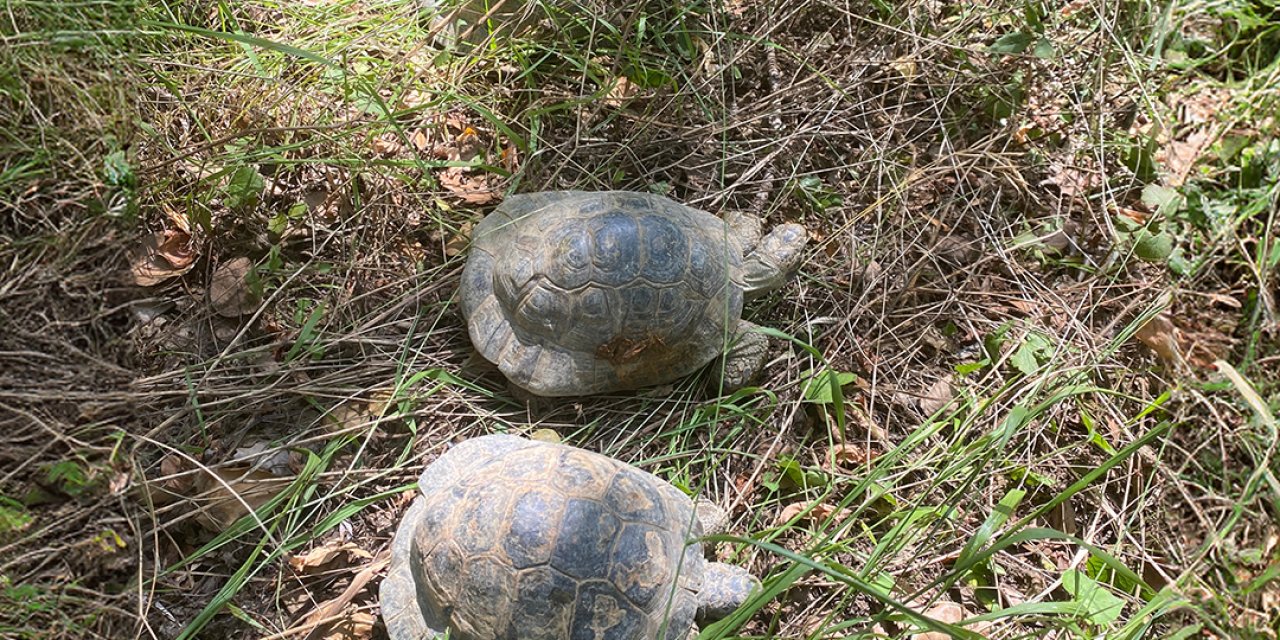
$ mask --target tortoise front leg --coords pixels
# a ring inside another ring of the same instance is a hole
[[[705,570],[702,588],[699,593],[699,607],[697,619],[702,622],[710,622],[722,619],[744,604],[761,586],[761,582],[742,567],[716,562],[708,563]]]
[[[719,562],[707,563],[703,579],[703,585],[698,595],[698,608],[697,619],[703,622],[715,621],[724,617],[742,605],[762,583],[744,568]],[[729,517],[726,511],[715,503],[699,496],[695,503],[695,514],[704,535],[717,535],[728,531]],[[691,629],[695,637],[698,629]],[[711,547],[704,547],[705,552]]]
[[[730,393],[747,386],[763,366],[768,350],[768,338],[755,330],[758,325],[739,319],[735,337],[726,354],[716,362],[719,366],[721,389],[723,393]]]

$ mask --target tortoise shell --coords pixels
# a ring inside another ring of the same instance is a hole
[[[566,192],[513,195],[474,229],[472,249],[463,273],[461,304],[474,345],[515,384],[542,396],[584,395],[660,384],[689,374],[723,353],[725,344],[741,315],[744,294],[741,279],[743,248],[726,224],[715,216],[657,195],[627,192]]]
[[[390,573],[383,585],[383,611],[392,639],[430,637],[447,629],[456,640],[507,639],[564,639],[635,640],[643,638],[683,639],[693,625],[698,609],[698,593],[707,567],[700,544],[687,542],[702,533],[690,498],[657,477],[607,457],[568,446],[499,435],[470,439],[456,446],[423,471],[420,496],[397,531]]]

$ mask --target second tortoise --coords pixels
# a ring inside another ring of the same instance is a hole
[[[631,192],[558,191],[519,195],[509,198],[476,226],[461,288],[461,305],[473,343],[512,383],[538,396],[575,396],[634,389],[675,381],[723,355],[722,381],[725,391],[743,387],[762,366],[768,341],[741,317],[744,298],[780,287],[797,266],[808,237],[802,225],[782,224],[761,238],[761,220],[741,213],[726,220],[657,195]]]
[[[393,541],[389,572],[380,589],[381,609],[391,640],[434,640],[447,634],[454,640],[683,640],[696,634],[696,621],[717,620],[742,605],[759,583],[742,567],[705,560],[699,537],[720,530],[728,518],[715,504],[695,501],[662,479],[616,460],[573,447],[498,434],[465,440],[426,467],[419,482],[420,493],[404,516]]]

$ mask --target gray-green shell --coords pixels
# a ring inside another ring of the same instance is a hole
[[[496,435],[467,440],[452,449],[423,471],[420,496],[408,512],[396,534],[389,573],[381,588],[382,609],[392,640],[432,637],[447,628],[454,640],[506,639],[535,640],[634,640],[642,638],[683,639],[695,622],[706,564],[699,544],[688,541],[701,534],[692,500],[659,478],[604,456],[567,446]]]
[[[542,396],[585,395],[661,384],[685,376],[722,354],[742,313],[743,291],[741,280],[743,249],[722,219],[657,195],[626,192],[577,192],[567,191],[513,196],[476,226],[461,288],[461,304],[474,345],[515,384]]]

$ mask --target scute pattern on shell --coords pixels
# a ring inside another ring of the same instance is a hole
[[[461,288],[461,304],[474,345],[515,384],[543,396],[581,395],[649,386],[687,375],[719,355],[741,315],[743,296],[741,277],[743,249],[721,219],[656,195],[624,192],[569,192],[514,195],[476,226]]]
[[[485,436],[460,443],[425,470],[420,483],[422,494],[401,526],[412,527],[409,545],[394,550],[391,572],[384,584],[384,610],[393,639],[416,637],[410,623],[396,624],[404,615],[400,608],[419,608],[427,626],[440,631],[447,627],[455,640],[561,638],[633,640],[656,637],[665,622],[665,639],[682,638],[693,625],[704,568],[700,545],[685,543],[700,534],[690,498],[656,477],[612,459],[575,448],[505,436]],[[407,570],[396,563],[407,553]]]

